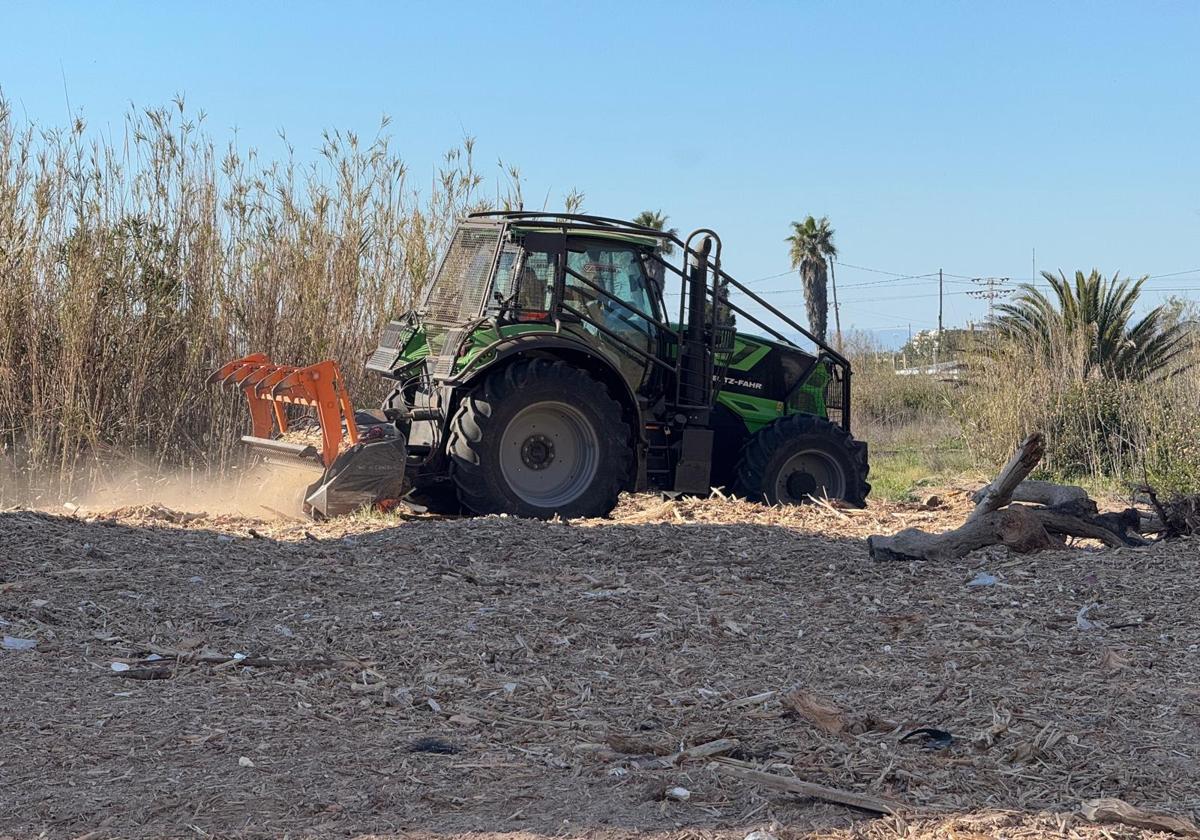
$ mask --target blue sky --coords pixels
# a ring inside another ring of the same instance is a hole
[[[936,278],[897,279],[946,269],[946,325],[981,317],[986,305],[964,294],[976,275],[1029,279],[1034,247],[1039,269],[1091,268],[1154,275],[1151,298],[1200,294],[1200,2],[1166,3],[473,3],[0,3],[0,86],[19,114],[43,124],[64,123],[70,112],[82,113],[92,127],[118,126],[128,106],[162,104],[178,93],[208,114],[209,131],[274,155],[283,128],[301,156],[311,155],[324,127],[374,132],[383,113],[391,116],[393,143],[417,174],[432,170],[441,151],[471,133],[484,166],[499,158],[522,167],[526,198],[583,190],[588,211],[621,217],[660,207],[680,229],[711,226],[724,236],[726,264],[738,279],[755,280],[787,271],[787,222],[810,213],[829,216],[837,232],[843,324],[880,331],[936,324]],[[794,273],[755,283],[792,314],[804,313]]]

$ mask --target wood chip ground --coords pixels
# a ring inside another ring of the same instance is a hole
[[[814,506],[777,510],[726,500],[625,499],[611,520],[543,523],[506,518],[357,517],[326,524],[186,514],[154,505],[63,516],[33,511],[0,512],[0,632],[37,643],[33,650],[0,650],[0,835],[61,837],[448,835],[471,832],[559,836],[741,837],[756,827],[779,837],[1134,837],[1135,828],[1090,825],[1073,815],[1081,801],[1108,796],[1194,820],[1200,808],[1200,587],[1195,540],[1138,549],[1082,549],[1018,556],[998,547],[946,564],[872,564],[863,538],[912,526],[936,531],[960,524],[971,503],[947,493],[941,508],[876,504],[861,512]],[[879,817],[757,786],[721,766],[758,770],[903,804],[900,815]],[[949,746],[939,737],[900,738],[919,727],[951,733]]]

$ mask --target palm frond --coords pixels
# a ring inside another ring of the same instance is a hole
[[[1179,321],[1177,314],[1160,305],[1134,324],[1134,313],[1145,279],[1120,278],[1119,272],[1107,278],[1096,268],[1085,274],[1077,270],[1069,280],[1065,273],[1041,272],[1050,289],[1050,294],[1029,284],[1022,284],[1015,299],[997,306],[992,326],[1002,338],[1062,363],[1083,364],[1079,374],[1085,377],[1097,374],[1123,379],[1143,379],[1169,375],[1180,368],[1192,343],[1193,329]],[[1069,353],[1071,346],[1083,348],[1078,354]]]

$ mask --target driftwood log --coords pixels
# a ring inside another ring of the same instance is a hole
[[[1095,513],[1095,503],[1090,499],[1086,490],[1079,486],[1057,484],[1052,482],[1033,480],[1022,480],[1011,492],[1011,501],[1025,503],[1037,504],[1049,507],[1066,507],[1075,505],[1090,506]],[[977,504],[981,502],[993,486],[994,482],[984,486],[973,494],[972,499]]]
[[[870,556],[876,560],[947,560],[962,557],[974,550],[993,545],[1003,545],[1018,553],[1028,553],[1063,546],[1065,537],[1095,539],[1111,547],[1147,544],[1140,534],[1141,518],[1136,508],[1117,513],[1099,514],[1096,504],[1082,488],[1025,480],[1044,454],[1045,442],[1040,432],[1027,437],[993,482],[974,494],[976,505],[961,527],[947,532],[934,534],[915,529],[907,529],[890,536],[875,535],[868,538]],[[1012,504],[1016,501],[1036,504]]]

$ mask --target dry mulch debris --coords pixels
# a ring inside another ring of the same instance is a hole
[[[777,837],[1133,837],[1147,833],[1120,825],[1092,826],[1075,813],[1083,800],[1109,796],[1190,819],[1200,810],[1200,637],[1194,539],[1137,549],[1056,551],[1021,557],[996,547],[949,564],[871,564],[863,537],[914,526],[933,531],[958,525],[971,504],[962,493],[946,493],[935,506],[873,504],[863,512],[820,506],[772,509],[730,500],[625,499],[611,520],[541,523],[504,517],[358,516],[323,523],[188,513],[152,505],[65,516],[32,511],[0,512],[0,631],[34,647],[0,650],[0,834],[237,835],[499,832],[625,837],[638,833],[742,838],[752,827]],[[763,771],[897,803],[899,814],[880,818],[749,784],[739,770]]]

